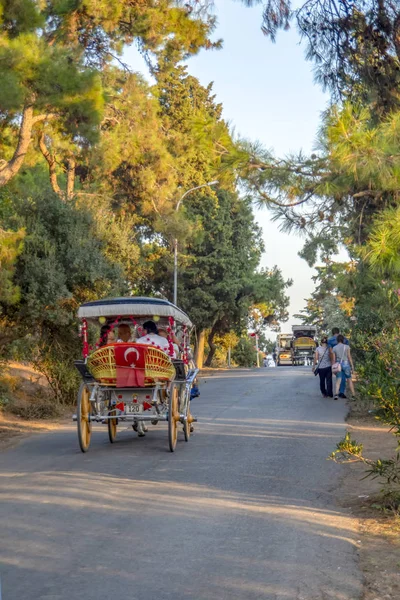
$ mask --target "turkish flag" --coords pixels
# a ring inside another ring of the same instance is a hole
[[[114,348],[116,367],[116,381],[117,387],[144,387],[145,379],[145,358],[146,346],[138,344],[126,343],[116,343]]]

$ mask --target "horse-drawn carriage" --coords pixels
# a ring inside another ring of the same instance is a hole
[[[179,425],[181,423],[185,440],[189,440],[194,419],[190,411],[191,390],[198,372],[190,356],[189,337],[192,324],[188,316],[176,306],[163,299],[153,298],[129,297],[102,300],[84,303],[77,312],[82,324],[80,330],[83,341],[83,359],[75,362],[83,380],[78,393],[77,412],[74,418],[77,422],[79,444],[82,452],[86,452],[90,445],[93,422],[107,424],[110,443],[115,441],[119,425],[128,423],[142,437],[148,431],[147,424],[157,425],[160,421],[168,422],[168,439],[171,452],[175,451]],[[166,346],[153,343],[150,335],[147,339],[143,326],[149,320],[167,334]],[[115,335],[122,327],[128,328],[131,333],[128,341],[121,340]],[[89,341],[96,328],[101,327],[102,333],[97,343],[92,347]],[[179,336],[179,348],[174,341],[178,341],[175,334]]]

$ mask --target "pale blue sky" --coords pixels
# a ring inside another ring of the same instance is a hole
[[[249,8],[232,0],[216,0],[215,9],[218,19],[218,28],[214,37],[224,39],[223,49],[218,51],[203,51],[189,61],[188,66],[191,74],[197,77],[204,86],[213,81],[213,88],[218,101],[223,103],[225,117],[242,137],[257,140],[280,155],[303,149],[306,153],[313,149],[321,113],[326,106],[328,98],[313,81],[312,65],[304,59],[304,46],[299,44],[299,37],[294,27],[288,32],[280,32],[275,45],[261,33],[261,7]],[[291,300],[290,310],[291,316],[305,306],[304,300],[313,290],[312,271],[296,254],[302,246],[302,240],[295,236],[281,233],[277,224],[272,222],[268,210],[264,209],[256,212],[256,217],[263,230],[266,251],[262,262],[263,266],[278,265],[285,277],[293,279],[294,283],[289,292]],[[125,60],[136,70],[142,71],[144,65],[134,50],[129,50],[125,55]],[[284,332],[295,321],[291,320],[281,327]]]

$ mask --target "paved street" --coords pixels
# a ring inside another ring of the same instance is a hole
[[[106,427],[97,424],[89,453],[80,453],[74,426],[47,435],[34,437],[3,453],[0,459],[1,502],[0,513],[0,573],[4,600],[274,600],[356,600],[361,597],[361,577],[358,571],[355,525],[349,511],[340,507],[333,498],[344,469],[326,459],[345,430],[344,418],[346,413],[345,403],[320,398],[317,381],[306,368],[282,368],[221,372],[202,381],[200,398],[193,400],[192,410],[199,418],[195,434],[187,445],[181,433],[175,454],[169,453],[165,423],[152,428],[143,440],[127,428],[119,432],[117,444],[109,445]]]

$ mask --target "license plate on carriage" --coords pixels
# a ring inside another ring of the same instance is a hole
[[[138,414],[143,412],[143,405],[140,403],[134,403],[130,404],[125,404],[125,410],[126,414]]]

